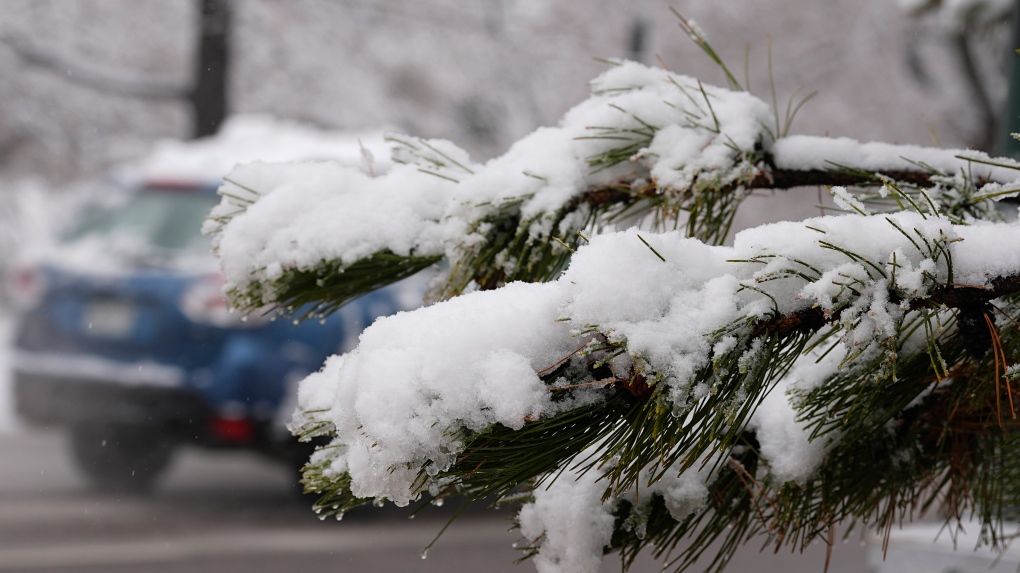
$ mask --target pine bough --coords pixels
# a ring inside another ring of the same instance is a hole
[[[558,127],[537,130],[498,158],[479,165],[448,141],[395,137],[397,167],[378,176],[328,163],[241,166],[230,175],[208,226],[229,282],[226,291],[235,307],[250,312],[325,314],[357,296],[439,263],[432,296],[445,302],[378,321],[363,333],[357,350],[332,359],[302,383],[293,430],[304,439],[326,439],[305,468],[305,487],[321,496],[315,511],[338,515],[359,504],[389,500],[401,506],[428,496],[523,502],[517,522],[540,571],[594,571],[604,552],[618,551],[626,565],[645,547],[681,570],[719,540],[712,565],[721,568],[737,546],[757,533],[794,550],[859,524],[886,530],[899,520],[936,507],[954,519],[974,511],[993,546],[1002,543],[1002,520],[1020,517],[1020,462],[1016,411],[1020,333],[1020,229],[1014,207],[999,200],[1017,195],[1018,164],[979,153],[798,136],[788,137],[767,104],[744,91],[714,87],[664,70],[621,61],[593,82],[593,96],[568,113]],[[740,201],[756,188],[786,189],[826,184],[844,213],[738,232],[732,246],[721,246]]]

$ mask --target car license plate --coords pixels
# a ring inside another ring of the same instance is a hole
[[[121,338],[126,337],[133,331],[137,315],[137,310],[132,304],[119,301],[93,301],[86,305],[81,324],[82,329],[88,334],[93,336]]]

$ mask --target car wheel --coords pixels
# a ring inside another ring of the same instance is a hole
[[[292,438],[279,446],[276,456],[288,469],[293,480],[291,488],[296,498],[306,501],[311,497],[317,498],[318,496],[307,496],[304,492],[304,486],[301,482],[303,475],[302,469],[307,463],[317,444],[316,443],[298,442],[296,438]]]
[[[175,444],[159,431],[151,428],[98,424],[85,424],[72,428],[70,443],[74,460],[78,468],[88,480],[91,486],[100,491],[145,493],[151,489],[156,479],[168,464],[175,449]]]

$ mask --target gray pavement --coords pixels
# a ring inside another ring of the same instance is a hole
[[[183,451],[154,493],[145,497],[91,493],[71,466],[63,437],[55,432],[23,432],[0,435],[0,572],[19,571],[46,573],[138,572],[167,573],[196,572],[277,572],[360,571],[390,573],[536,571],[532,563],[512,564],[519,555],[511,545],[518,538],[509,530],[508,510],[476,513],[457,519],[423,560],[420,552],[441,529],[450,512],[445,509],[408,520],[403,512],[389,509],[351,514],[341,522],[319,520],[293,491],[288,470],[250,453]],[[794,571],[822,572],[824,566],[825,548],[818,544],[803,555],[757,553],[755,546],[742,551],[727,571],[781,572]],[[835,547],[830,573],[864,572],[865,551],[856,540]],[[637,573],[659,571],[658,565],[646,559],[631,570]],[[608,557],[602,568],[604,572],[620,571],[618,560]]]

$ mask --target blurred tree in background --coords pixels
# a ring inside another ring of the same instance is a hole
[[[179,99],[187,102],[193,122],[192,137],[197,138],[215,134],[226,118],[228,111],[228,83],[231,12],[229,0],[196,0],[197,10],[196,38],[197,42],[193,66],[193,79],[186,85],[172,85],[145,78],[127,76],[122,72],[108,72],[94,63],[65,58],[34,45],[31,39],[8,35],[2,39],[28,66],[36,66],[62,76],[68,81],[81,84],[101,93],[154,100]]]
[[[231,113],[266,113],[333,129],[389,128],[459,141],[479,157],[491,157],[537,126],[552,123],[586,92],[586,82],[600,71],[593,57],[630,57],[652,64],[660,57],[670,68],[712,79],[718,76],[679,38],[674,23],[660,17],[661,5],[649,0],[626,3],[592,0],[583,3],[498,0],[466,6],[452,0],[373,2],[362,0],[247,1],[233,4],[228,17],[202,17],[202,13],[227,15],[220,1],[178,0],[107,2],[100,0],[1,0],[0,5],[0,134],[0,177],[34,175],[61,182],[100,174],[112,164],[135,157],[160,137],[189,138],[215,124],[191,112],[197,93],[224,93]],[[945,145],[964,147],[978,143],[974,128],[981,119],[959,111],[974,94],[954,73],[958,66],[929,33],[914,36],[915,21],[896,15],[888,0],[857,0],[831,4],[741,1],[722,5],[707,1],[686,2],[682,9],[706,28],[727,31],[712,41],[726,61],[741,62],[750,39],[751,70],[764,70],[766,33],[773,36],[776,62],[797,61],[797,66],[776,66],[774,80],[779,92],[820,90],[820,96],[800,116],[801,128],[810,133],[839,132],[849,136],[923,143],[931,140],[922,112]],[[212,73],[195,78],[198,61],[228,54],[230,74]],[[912,80],[907,49],[917,43],[929,85]],[[60,69],[24,60],[25,52],[67,65]],[[767,90],[769,78],[762,71],[749,79],[755,91]],[[1003,72],[994,65],[981,65],[986,81]],[[989,93],[994,104],[1003,94],[993,81]],[[105,86],[88,85],[88,78],[109,80]],[[213,117],[220,115],[220,102],[207,107]],[[229,22],[229,32],[217,37],[224,22]]]

